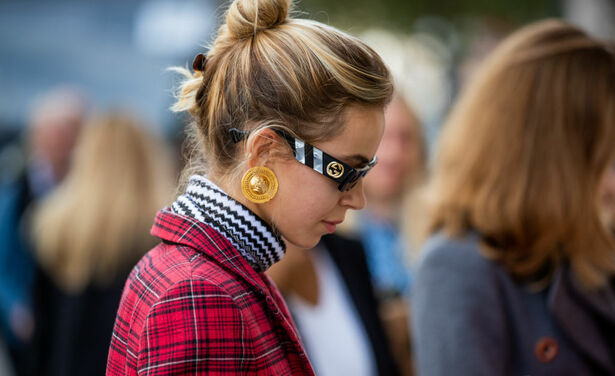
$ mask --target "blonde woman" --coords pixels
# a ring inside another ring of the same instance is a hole
[[[615,155],[615,57],[613,47],[562,21],[548,20],[527,26],[507,38],[487,60],[452,112],[443,132],[431,187],[435,205],[431,225],[433,233],[426,246],[414,289],[413,304],[413,331],[419,375],[615,375],[615,256],[613,239],[600,216],[600,200],[602,181]]]
[[[423,186],[427,171],[427,146],[419,110],[426,100],[437,107],[438,98],[432,94],[417,93],[417,85],[426,84],[431,88],[438,87],[434,74],[439,56],[416,36],[405,36],[383,31],[373,31],[365,34],[364,38],[383,58],[389,67],[395,82],[395,95],[385,110],[385,131],[377,152],[378,164],[366,178],[364,184],[367,203],[365,208],[352,218],[354,236],[361,241],[364,248],[375,293],[379,301],[379,314],[384,324],[396,361],[405,376],[412,374],[409,322],[409,297],[412,284],[413,270],[425,220],[419,188]],[[425,74],[426,59],[430,61],[427,75],[417,75],[417,68]]]
[[[191,114],[198,148],[194,158],[205,160],[206,164],[193,163],[196,173],[189,178],[186,189],[171,206],[158,213],[151,232],[163,241],[141,260],[130,275],[119,309],[110,349],[107,375],[218,374],[283,375],[314,374],[296,330],[278,291],[264,272],[285,254],[285,240],[303,249],[315,246],[322,235],[334,232],[347,210],[363,208],[362,178],[376,162],[374,156],[384,128],[383,108],[390,98],[392,87],[386,67],[374,51],[354,37],[317,22],[289,17],[289,0],[237,0],[232,3],[207,55],[198,54],[193,63],[193,72],[183,71],[186,78],[173,109]]]
[[[66,178],[56,190],[40,204],[34,215],[33,228],[37,259],[43,271],[36,283],[35,305],[36,325],[32,366],[36,375],[76,375],[104,373],[109,338],[124,282],[131,268],[156,240],[148,234],[151,218],[160,207],[170,202],[172,173],[165,152],[157,140],[149,135],[137,119],[125,114],[115,112],[102,114],[91,119],[85,126],[77,142],[72,165]]]

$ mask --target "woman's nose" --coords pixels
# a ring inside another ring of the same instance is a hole
[[[340,199],[340,205],[347,207],[351,209],[358,210],[362,209],[365,205],[366,201],[363,188],[363,179],[360,179],[353,188],[343,193]]]

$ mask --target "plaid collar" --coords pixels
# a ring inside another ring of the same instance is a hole
[[[186,192],[178,197],[176,201],[171,205],[171,209],[174,213],[190,217],[211,227],[226,237],[229,241],[241,254],[252,267],[258,272],[262,272],[281,259],[285,252],[285,245],[279,234],[274,231],[269,225],[257,216],[246,207],[226,194],[217,186],[204,176],[192,175],[189,180]]]

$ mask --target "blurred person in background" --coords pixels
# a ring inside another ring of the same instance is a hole
[[[362,243],[361,250],[365,255],[378,305],[379,315],[387,334],[394,357],[402,375],[412,375],[411,349],[409,329],[409,298],[412,279],[412,262],[419,240],[419,234],[424,225],[421,194],[418,190],[426,175],[427,147],[422,123],[411,102],[413,74],[411,68],[415,57],[430,55],[427,47],[409,37],[384,31],[374,31],[363,34],[362,39],[375,48],[389,66],[395,83],[395,94],[385,110],[385,129],[382,140],[377,152],[378,163],[364,180],[366,206],[364,210],[351,214],[347,225],[341,229],[345,236],[356,239]]]
[[[408,296],[411,284],[411,278],[409,258],[410,234],[405,234],[403,226],[407,221],[402,210],[405,202],[413,192],[424,176],[426,160],[426,149],[421,124],[408,102],[399,92],[385,110],[385,131],[377,153],[379,164],[365,180],[366,208],[360,215],[359,230],[367,252],[367,257],[370,269],[378,295],[385,300],[390,297]]]
[[[602,184],[615,157],[615,59],[613,46],[589,36],[582,30],[558,20],[545,20],[525,27],[509,36],[485,62],[456,105],[444,128],[429,193],[433,200],[433,215],[430,220],[431,237],[426,244],[413,289],[413,336],[419,375],[615,375],[615,243],[601,216]]]
[[[408,102],[401,93],[397,93],[385,112],[385,130],[381,144],[376,154],[379,161],[372,174],[366,177],[364,185],[367,202],[365,210],[358,215],[358,233],[366,252],[368,264],[377,296],[381,302],[380,315],[386,327],[397,361],[406,374],[410,374],[412,369],[410,360],[411,348],[409,330],[409,298],[412,281],[411,253],[413,244],[419,240],[417,234],[421,220],[421,202],[416,189],[422,180],[425,172],[426,158],[426,147],[420,122]]]
[[[470,83],[484,60],[503,39],[516,29],[516,24],[510,22],[505,19],[498,17],[483,16],[475,19],[470,23],[469,31],[467,32],[468,44],[461,55],[458,63],[454,72],[454,78],[456,85],[457,92],[462,92],[466,85]]]
[[[22,169],[9,179],[5,179],[0,189],[0,316],[2,327],[2,334],[5,338],[18,374],[22,368],[27,366],[27,357],[26,346],[30,341],[34,327],[31,303],[31,290],[35,272],[35,263],[32,256],[29,235],[29,210],[32,205],[52,190],[64,177],[70,165],[72,150],[89,106],[82,92],[71,86],[62,86],[53,89],[36,98],[32,107],[26,138],[26,162]]]
[[[307,352],[316,374],[320,376],[337,375],[399,375],[399,370],[392,354],[389,342],[379,315],[379,304],[374,292],[363,248],[360,242],[334,234],[323,236],[321,241],[314,249],[306,250],[287,244],[286,256],[267,271],[282,293],[304,342]]]
[[[124,282],[130,270],[138,260],[157,240],[148,233],[151,223],[151,219],[159,208],[170,203],[173,177],[169,156],[161,143],[145,129],[140,120],[123,112],[108,112],[93,117],[86,124],[78,140],[71,169],[58,188],[38,205],[33,216],[32,228],[37,260],[42,270],[36,281],[34,298],[36,326],[31,354],[31,375],[104,375],[109,341]]]

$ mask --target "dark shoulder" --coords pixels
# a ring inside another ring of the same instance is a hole
[[[431,309],[435,307],[447,307],[446,309],[462,310],[473,314],[486,304],[500,305],[503,291],[508,291],[515,288],[510,278],[502,266],[482,255],[480,248],[480,237],[473,232],[460,237],[453,237],[443,233],[437,233],[430,238],[424,248],[423,257],[419,264],[413,289],[413,295],[415,306],[420,306]]]
[[[422,251],[422,258],[419,265],[419,269],[427,269],[436,267],[448,269],[452,272],[461,272],[465,273],[480,272],[484,272],[499,268],[493,261],[487,259],[480,251],[480,239],[478,234],[470,232],[458,237],[454,237],[442,232],[438,232],[431,236],[425,244]]]
[[[341,264],[348,263],[366,265],[365,252],[362,244],[359,240],[352,238],[335,234],[322,236],[321,243],[324,247],[323,248],[329,253],[336,263]]]
[[[479,234],[473,233],[468,233],[461,236],[455,237],[439,232],[430,237],[424,246],[422,252],[422,258],[419,262],[415,280],[416,294],[419,289],[434,290],[432,289],[447,290],[447,295],[455,295],[461,291],[465,291],[474,294],[495,294],[503,288],[508,289],[512,287],[512,280],[502,265],[484,256],[481,250]]]
[[[509,374],[510,364],[508,357],[509,350],[508,305],[506,301],[506,278],[498,264],[484,257],[480,251],[480,241],[478,235],[470,233],[460,237],[453,237],[443,233],[436,233],[426,243],[423,250],[423,258],[419,265],[412,291],[412,332],[416,346],[417,370],[422,374],[444,375],[450,373],[451,366],[455,367],[454,374],[465,375],[498,375]]]
[[[357,239],[346,236],[335,234],[330,234],[322,237],[321,242],[327,247],[333,249],[358,250],[363,251],[362,243]]]

